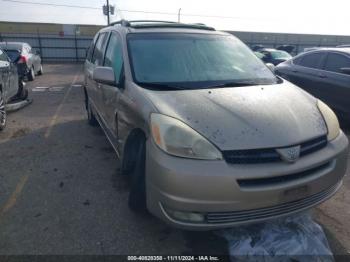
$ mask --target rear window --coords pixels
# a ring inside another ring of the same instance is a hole
[[[18,58],[20,56],[20,52],[17,50],[5,50],[6,54],[7,54],[11,61],[11,62],[15,62]]]
[[[284,51],[272,51],[270,52],[272,57],[275,59],[287,59],[287,60],[292,58],[292,56],[288,53]]]

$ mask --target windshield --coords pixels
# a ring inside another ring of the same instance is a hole
[[[275,59],[289,59],[293,57],[288,53],[284,51],[271,51],[271,56]]]
[[[138,84],[152,84],[182,87],[183,88],[205,88],[218,86],[222,87],[243,85],[274,84],[278,81],[274,75],[252,51],[240,41],[233,36],[200,34],[186,34],[172,33],[164,34],[151,33],[143,34],[128,34],[128,45],[134,79]]]
[[[17,50],[5,50],[6,54],[7,54],[11,61],[11,62],[15,62],[18,58],[20,54],[21,53]]]

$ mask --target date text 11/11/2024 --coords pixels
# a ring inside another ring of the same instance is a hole
[[[220,261],[220,258],[217,256],[198,255],[196,256],[129,256],[127,257],[128,261]]]

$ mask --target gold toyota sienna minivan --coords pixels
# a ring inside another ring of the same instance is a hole
[[[162,220],[176,227],[192,230],[207,230],[258,222],[299,212],[319,204],[332,196],[340,188],[347,166],[348,140],[341,130],[336,116],[327,105],[289,82],[277,76],[255,56],[249,48],[231,34],[217,31],[202,24],[187,24],[159,21],[131,21],[121,20],[98,32],[90,46],[84,68],[86,105],[89,124],[101,126],[121,161],[122,174],[130,177],[129,207],[137,211],[148,211]]]

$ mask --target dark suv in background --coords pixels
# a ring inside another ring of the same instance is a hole
[[[310,93],[324,101],[337,111],[340,116],[344,117],[350,115],[350,48],[325,48],[307,52],[299,55],[293,59],[281,64],[276,67],[275,72],[284,78],[304,89]]]
[[[26,79],[32,82],[35,78],[35,75],[41,75],[43,72],[42,62],[39,51],[34,51],[30,45],[26,43],[18,42],[0,42],[0,46],[7,54],[10,58],[12,62],[16,64],[18,69],[18,73],[21,79]]]

